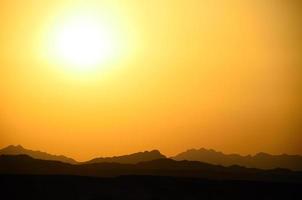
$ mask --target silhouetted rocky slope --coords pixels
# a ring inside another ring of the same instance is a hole
[[[187,151],[179,154],[171,158],[178,161],[182,160],[197,161],[205,162],[217,165],[230,166],[234,165],[238,165],[252,168],[267,169],[281,168],[285,168],[293,170],[302,171],[302,156],[296,155],[285,155],[287,154],[279,155],[272,155],[265,153],[259,153],[253,156],[247,155],[249,156],[243,156],[236,154],[226,154],[212,150],[208,150],[203,148],[199,149],[200,150],[192,149]]]
[[[68,163],[75,164],[78,162],[73,159],[62,155],[54,155],[39,151],[35,151],[23,148],[21,145],[13,146],[15,145],[10,145],[0,150],[0,155],[27,155],[33,158],[45,160],[55,160]]]
[[[141,162],[154,160],[159,159],[166,158],[165,156],[161,154],[158,150],[154,150],[152,151],[148,151],[135,153],[127,155],[110,157],[102,157],[96,158],[86,162],[87,163],[105,163],[103,162],[110,163],[116,163],[131,164],[135,164]]]

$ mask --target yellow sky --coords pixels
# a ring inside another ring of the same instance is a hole
[[[259,152],[302,154],[301,142],[302,136],[299,124],[301,117],[300,101],[301,97],[301,41],[300,15],[301,5],[298,1],[260,0],[233,1],[185,0],[154,0],[150,1],[134,0],[106,1],[28,0],[0,0],[0,147],[12,144],[21,144],[28,148],[41,150],[57,154],[62,154],[83,160],[96,156],[108,156],[145,150],[158,149],[169,156],[187,149],[204,147],[228,152],[235,152],[243,154]],[[93,70],[79,71],[72,69],[52,56],[50,51],[54,36],[67,19],[76,17],[82,13],[90,13],[111,34],[119,49],[112,58],[97,65]]]

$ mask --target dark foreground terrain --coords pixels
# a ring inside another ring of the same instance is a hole
[[[178,177],[144,176],[124,176],[112,178],[103,178],[76,176],[55,175],[0,175],[1,199],[17,199],[44,200],[53,199],[51,200],[82,199],[127,199],[131,200],[160,199],[181,199],[185,200],[196,199],[238,199],[242,200],[247,199],[287,199],[302,199],[302,187],[301,183],[260,182],[256,181],[212,181],[203,179]]]
[[[248,168],[237,166],[226,167],[194,161],[177,161],[169,159],[161,159],[133,164],[107,163],[98,163],[74,165],[57,161],[53,161],[34,159],[26,155],[18,155],[14,156],[8,155],[0,155],[0,174],[17,174],[40,175],[69,175],[95,177],[114,177],[131,175],[150,176],[186,177],[191,177],[210,180],[235,180],[267,182],[283,182],[302,183],[302,172],[294,171],[283,169],[264,170],[258,169]]]
[[[80,200],[107,199],[127,199],[131,200],[160,199],[170,200],[179,199],[187,200],[194,199],[238,199],[242,200],[249,199],[263,199],[267,200],[272,199],[297,199],[302,200],[302,172],[294,171],[283,169],[263,170],[236,166],[226,167],[193,161],[177,161],[169,159],[160,159],[132,164],[110,163],[73,164],[57,161],[41,160],[32,158],[26,155],[0,155],[0,199],[19,200],[27,199],[32,200],[68,200],[76,199]]]

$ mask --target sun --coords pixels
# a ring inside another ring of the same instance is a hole
[[[105,26],[105,23],[102,24],[101,22],[89,17],[78,16],[68,20],[63,23],[57,30],[55,34],[54,46],[55,52],[57,59],[73,69],[84,70],[95,68],[99,65],[112,58],[118,51],[117,38],[114,38],[113,32],[110,28]]]

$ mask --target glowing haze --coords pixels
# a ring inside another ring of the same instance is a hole
[[[14,1],[3,0],[0,4],[1,29],[0,36],[0,147],[12,144],[20,144],[31,149],[39,149],[50,153],[63,154],[82,160],[97,156],[107,156],[153,149],[159,149],[168,156],[190,148],[204,147],[229,152],[245,154],[258,152],[302,154],[301,143],[302,139],[300,123],[301,119],[301,33],[300,18],[301,4],[297,1],[250,0],[242,1],[163,0],[143,1],[139,0],[119,1],[68,1],[61,0],[29,1],[20,0]]]

